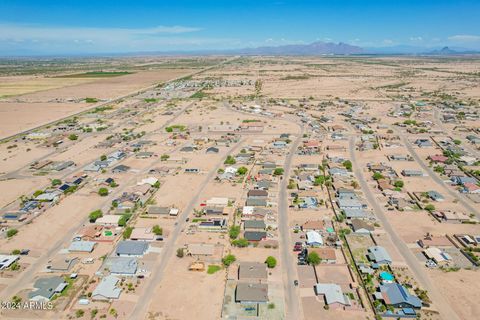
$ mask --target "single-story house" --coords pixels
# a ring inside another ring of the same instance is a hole
[[[206,153],[209,154],[217,154],[219,152],[219,148],[214,147],[210,147],[206,149]]]
[[[325,224],[324,221],[320,220],[309,220],[302,225],[302,229],[304,232],[313,231],[317,231],[317,232],[322,230],[325,228]]]
[[[246,202],[246,206],[256,206],[263,207],[267,206],[267,200],[265,199],[251,198],[247,198]]]
[[[121,217],[120,215],[106,215],[99,218],[95,221],[96,224],[104,226],[118,226],[118,222]]]
[[[125,165],[119,165],[115,167],[112,170],[113,173],[122,173],[126,172],[130,170],[130,167]]]
[[[308,251],[309,253],[313,252],[317,253],[320,258],[322,263],[331,264],[337,263],[336,262],[336,253],[334,248],[330,248],[329,247],[325,248],[309,248]]]
[[[265,222],[262,220],[246,220],[244,223],[244,229],[247,230],[253,229],[254,230],[265,230],[266,226]]]
[[[18,255],[0,255],[0,271],[9,267],[20,258],[19,257]]]
[[[401,173],[403,176],[410,177],[415,177],[424,176],[423,172],[420,170],[412,170],[404,169],[406,170],[402,170]]]
[[[117,256],[128,257],[140,257],[144,255],[147,250],[149,246],[147,242],[141,241],[124,240],[119,242],[115,251],[115,252]]]
[[[263,231],[245,231],[244,234],[244,238],[248,240],[249,241],[260,241],[266,238],[267,237],[267,233]]]
[[[170,211],[170,208],[168,207],[150,206],[148,206],[147,211],[148,214],[153,214],[168,215]]]
[[[323,241],[322,237],[318,232],[314,231],[308,231],[306,234],[307,240],[307,244],[311,246],[319,246],[323,245]]]
[[[238,270],[238,280],[242,280],[253,281],[257,282],[266,281],[268,276],[267,273],[267,268],[265,263],[253,262],[240,262]]]
[[[254,190],[249,190],[247,194],[247,197],[251,199],[264,199],[268,197],[268,191],[264,190],[256,189],[252,189]]]
[[[34,284],[34,290],[28,293],[28,299],[32,301],[49,301],[55,294],[60,293],[66,288],[68,284],[65,281],[63,277],[57,276],[42,278],[36,280]]]
[[[131,276],[135,275],[137,271],[138,265],[137,259],[134,257],[108,257],[103,265],[102,269],[106,269],[112,274],[123,276]]]
[[[351,221],[351,225],[354,232],[357,233],[367,234],[373,232],[375,228],[374,227],[374,226],[368,223],[363,220],[359,219],[352,219]]]
[[[240,303],[264,303],[268,302],[268,284],[252,283],[238,283],[236,288],[235,295],[235,302]]]
[[[420,309],[422,305],[422,302],[417,296],[410,294],[408,290],[403,286],[397,283],[387,283],[379,286],[379,292],[375,293],[375,298],[382,300],[389,306],[393,306],[395,308],[411,308]]]
[[[427,192],[429,198],[433,200],[434,201],[440,202],[445,200],[445,198],[438,192],[434,190],[432,190]]]
[[[89,253],[93,251],[96,244],[96,242],[90,241],[86,241],[80,240],[82,241],[73,241],[69,247],[68,250],[70,252],[87,252]]]
[[[316,295],[323,295],[326,303],[328,306],[336,308],[347,306],[351,304],[349,298],[343,292],[340,286],[336,284],[321,283],[317,283],[314,287]]]
[[[384,248],[380,246],[373,246],[368,248],[368,256],[370,260],[378,264],[391,264],[392,260],[385,248]]]
[[[60,272],[67,272],[78,262],[78,258],[77,257],[71,258],[62,257],[58,257],[48,262],[46,268],[51,271]]]
[[[118,299],[121,293],[122,289],[117,286],[117,285],[120,280],[117,276],[109,275],[103,278],[96,288],[92,291],[92,300],[103,300]]]

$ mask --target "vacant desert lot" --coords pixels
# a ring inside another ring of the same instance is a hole
[[[49,122],[66,117],[81,111],[94,105],[85,103],[62,102],[66,100],[76,100],[91,97],[104,100],[108,100],[123,96],[154,84],[163,82],[187,75],[193,71],[192,69],[162,69],[164,70],[143,71],[117,77],[105,78],[47,78],[27,79],[23,77],[21,82],[11,82],[12,77],[7,78],[11,81],[4,82],[0,79],[0,96],[14,94],[15,96],[9,97],[0,102],[0,139],[25,130],[31,129]]]

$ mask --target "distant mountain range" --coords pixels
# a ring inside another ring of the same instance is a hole
[[[343,55],[360,54],[364,53],[364,49],[360,47],[340,42],[341,43],[324,42],[318,41],[310,44],[300,45],[264,46],[266,47],[248,48],[231,50],[232,53],[246,55]]]
[[[451,48],[447,47],[439,48],[430,48],[410,46],[405,45],[385,47],[365,48],[344,43],[337,43],[316,41],[310,44],[300,45],[288,45],[264,47],[237,49],[224,52],[226,53],[244,55],[317,55],[347,55],[370,54],[407,54],[430,55],[457,55],[480,54],[480,51],[476,51],[462,48]]]
[[[480,54],[480,51],[463,48],[451,47],[426,47],[402,45],[383,47],[361,47],[340,42],[338,43],[317,41],[309,44],[298,44],[275,46],[266,46],[249,48],[214,50],[197,50],[175,51],[162,51],[111,53],[102,53],[54,54],[42,54],[26,50],[12,51],[0,51],[0,57],[17,56],[53,56],[57,57],[68,56],[79,56],[83,57],[94,56],[141,56],[156,55],[161,56],[224,55],[262,55],[269,56],[292,55],[303,56],[334,55],[424,55],[441,56],[464,55],[473,55]]]

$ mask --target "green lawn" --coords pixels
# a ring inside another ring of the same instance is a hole
[[[208,274],[213,274],[222,269],[222,267],[218,265],[209,265],[207,271]]]

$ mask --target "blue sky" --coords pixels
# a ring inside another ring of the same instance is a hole
[[[417,0],[413,1],[391,0],[378,1],[332,0],[303,1],[271,0],[191,1],[175,0],[137,1],[109,0],[57,1],[27,0],[19,1],[1,0],[0,5],[0,54],[9,52],[30,54],[91,53],[223,49],[323,41],[344,42],[365,47],[379,47],[399,45],[430,47],[449,46],[480,49],[480,0],[474,1]]]

